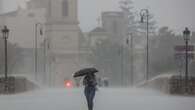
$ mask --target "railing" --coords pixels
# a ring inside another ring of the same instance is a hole
[[[1,77],[0,80],[0,94],[8,94],[15,93],[15,77],[8,77],[6,80],[5,77]]]
[[[181,94],[186,95],[184,94],[189,95],[195,95],[195,77],[189,77],[187,84],[186,86],[186,81],[184,76],[173,76],[169,81],[169,86],[170,84],[169,90],[171,94]]]

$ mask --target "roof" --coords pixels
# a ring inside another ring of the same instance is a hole
[[[0,14],[0,17],[12,16],[16,16],[18,12],[18,10],[10,12]]]
[[[103,11],[102,16],[106,16],[113,17],[113,16],[117,17],[124,16],[124,13],[119,11],[106,11],[108,12],[104,12]]]
[[[107,32],[103,29],[105,28],[99,27],[97,27],[91,31],[90,30],[90,34],[92,32],[101,32],[99,33],[103,32]]]

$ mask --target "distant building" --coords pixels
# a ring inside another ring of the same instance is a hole
[[[103,12],[102,15],[102,24],[104,29],[109,33],[110,33],[113,39],[114,40],[119,43],[124,43],[124,41],[127,37],[128,31],[128,24],[126,20],[125,14],[122,12]]]
[[[45,26],[44,25],[40,25],[36,26],[37,23],[41,24],[45,24],[46,19],[45,18],[45,11],[42,7],[42,9],[37,9],[23,10],[19,9],[19,10],[3,14],[0,15],[0,24],[1,26],[6,25],[10,29],[9,40],[9,41],[18,45],[21,47],[26,48],[33,48],[35,44],[35,36],[37,35],[37,39],[38,45],[36,46],[40,47],[40,45],[43,41],[45,37],[45,33],[40,34],[40,30],[44,31]],[[37,33],[36,32],[37,30]]]
[[[2,13],[3,5],[3,4],[2,0],[0,2],[0,15]]]
[[[126,19],[126,17],[123,12],[120,12],[114,11],[112,12],[104,12],[102,13],[102,17],[101,22],[102,20],[102,26],[98,26],[88,33],[88,36],[91,46],[96,46],[94,45],[100,41],[98,40],[102,40],[108,38],[109,38],[116,42],[120,44],[124,44],[128,38],[128,25]]]
[[[37,42],[40,48],[44,43],[46,63],[45,82],[46,84],[52,86],[64,86],[64,79],[72,79],[72,75],[75,71],[79,70],[82,66],[80,63],[80,58],[79,57],[80,53],[79,46],[80,37],[82,33],[79,27],[78,15],[78,11],[77,0],[32,0],[28,2],[26,10],[18,10],[12,13],[4,14],[0,16],[0,21],[1,25],[7,25],[10,30],[10,36],[9,41],[16,43],[23,48],[34,48],[35,44],[35,39],[37,35]],[[41,36],[43,38],[41,41]]]
[[[107,39],[111,40],[116,43],[121,45],[125,46],[126,40],[128,37],[127,35],[128,27],[127,23],[126,18],[123,12],[118,12],[112,11],[114,12],[103,12],[101,16],[102,16],[102,26],[99,26],[95,28],[91,31],[89,32],[88,36],[90,44],[90,46],[92,49],[95,48],[98,43],[101,43],[102,40],[106,40]],[[124,76],[124,72],[122,68],[123,68],[124,61],[126,60],[124,54],[122,50],[119,50],[120,53],[122,57],[121,58],[121,62],[118,62],[120,66],[118,72],[112,73],[111,71],[107,70],[101,70],[100,74],[101,74],[102,77],[108,77],[109,81],[110,81],[112,86],[121,85],[122,83],[121,79],[125,79],[121,77],[128,77]],[[111,55],[110,57],[112,57]]]
[[[63,86],[65,78],[66,79],[72,79],[72,74],[79,69],[80,69],[79,56],[79,37],[81,33],[81,31],[78,25],[79,24],[78,19],[78,11],[77,0],[34,0],[30,2],[29,3],[29,8],[42,8],[46,9],[46,19],[45,30],[47,38],[47,42],[49,46],[47,51],[49,60],[48,61],[48,73],[50,73],[49,81],[52,85],[53,86]]]
[[[88,36],[89,36],[90,45],[91,47],[95,47],[97,43],[100,43],[102,39],[103,40],[107,39],[111,36],[110,35],[104,28],[100,27],[96,27],[96,28],[89,32]]]
[[[125,48],[120,48],[116,54],[115,55],[119,56],[118,63],[119,64],[117,67],[118,71],[112,72],[110,70],[106,70],[100,69],[100,73],[101,77],[106,77],[110,83],[111,86],[122,85],[130,84],[130,82],[131,76],[140,80],[142,77],[145,70],[145,47],[138,42],[145,42],[145,40],[141,39],[141,41],[136,37],[137,35],[132,34],[130,37],[129,32],[128,23],[127,14],[126,16],[123,12],[117,11],[111,11],[107,12],[103,12],[101,16],[101,20],[102,26],[98,26],[91,31],[84,35],[88,36],[86,38],[88,42],[87,44],[91,50],[95,48],[97,44],[106,39],[112,40],[112,42],[114,42]],[[135,56],[136,60],[133,59],[133,70],[131,72],[130,68],[132,62],[130,61],[130,57],[131,51],[134,56]],[[94,55],[93,53],[89,51],[89,55]],[[131,50],[131,43],[133,43],[132,46],[133,46]],[[133,76],[129,73],[132,72]],[[110,67],[107,68],[112,68],[109,64]],[[113,68],[117,68],[115,67],[113,66]]]

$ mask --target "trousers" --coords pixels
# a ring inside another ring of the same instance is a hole
[[[88,110],[93,110],[93,100],[95,96],[95,92],[96,90],[94,86],[86,86],[84,92],[86,97],[88,108]]]

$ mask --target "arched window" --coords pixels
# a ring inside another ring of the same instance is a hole
[[[63,0],[62,3],[62,15],[64,16],[68,16],[68,10],[69,12],[68,8],[69,10],[68,0]]]

